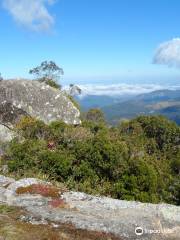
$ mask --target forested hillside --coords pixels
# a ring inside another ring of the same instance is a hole
[[[112,124],[117,124],[119,120],[126,119],[131,119],[139,115],[162,115],[174,121],[178,124],[180,124],[180,90],[158,90],[160,91],[156,91],[139,95],[129,100],[125,101],[118,102],[114,104],[110,104],[102,107],[102,109],[104,112],[108,121]]]

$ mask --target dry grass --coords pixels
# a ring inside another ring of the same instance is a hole
[[[73,225],[69,224],[59,224],[59,227],[53,228],[50,221],[48,225],[33,225],[26,222],[22,222],[19,220],[22,215],[25,216],[29,214],[22,209],[18,208],[13,208],[13,211],[10,209],[7,210],[8,206],[3,206],[3,214],[0,213],[0,240],[37,240],[120,240],[120,238],[116,237],[111,234],[107,234],[100,232],[96,232],[84,230],[76,229]]]

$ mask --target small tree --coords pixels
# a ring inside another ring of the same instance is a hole
[[[86,114],[86,119],[87,121],[91,121],[96,123],[105,122],[105,120],[104,113],[99,109],[97,109],[93,108],[95,109],[90,109]]]
[[[0,72],[0,81],[4,80],[3,79],[2,75],[1,74]]]
[[[57,83],[60,78],[64,73],[63,69],[58,66],[55,62],[51,61],[45,61],[41,63],[41,65],[34,68],[29,71],[29,74],[31,74],[35,75],[37,80],[41,82],[44,82],[52,87],[60,89],[62,87]]]

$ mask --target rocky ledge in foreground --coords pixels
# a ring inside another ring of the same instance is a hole
[[[20,223],[25,222],[32,227],[39,225],[39,232],[41,227],[46,224],[47,228],[62,229],[62,224],[66,224],[66,226],[72,226],[79,231],[85,231],[86,237],[78,238],[76,239],[119,239],[124,240],[128,239],[157,240],[179,240],[180,232],[180,207],[164,204],[149,204],[117,200],[104,197],[97,197],[77,192],[70,192],[54,187],[50,184],[34,178],[22,179],[16,182],[14,179],[0,176],[0,203],[8,206],[21,207],[22,210],[27,213],[19,218]],[[65,238],[68,239],[73,239],[71,234],[71,238]],[[61,239],[60,237],[56,239]]]

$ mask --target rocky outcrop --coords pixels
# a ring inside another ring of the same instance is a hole
[[[49,123],[56,120],[60,120],[68,124],[80,124],[80,112],[73,104],[64,92],[53,88],[43,83],[37,81],[29,80],[4,80],[0,82],[0,141],[10,141],[13,137],[13,133],[11,130],[13,127],[19,120],[23,116],[31,116],[41,120],[45,122],[45,123]]]
[[[79,114],[80,115],[79,111],[62,91],[51,87],[43,83],[37,81],[31,80],[5,80],[0,82],[0,121],[1,123],[10,125],[17,121],[22,115],[29,115],[38,118],[42,120],[46,123],[56,120],[61,120],[69,124],[80,124]]]
[[[98,233],[74,228],[71,224],[64,224],[58,225],[53,223],[49,223],[43,219],[42,221],[38,219],[37,220],[30,216],[28,216],[28,213],[20,208],[5,206],[0,204],[0,240],[116,240],[120,239],[115,237],[108,234]]]
[[[148,240],[179,240],[180,232],[180,207],[166,204],[147,204],[143,203],[117,200],[111,198],[91,196],[84,193],[74,192],[69,192],[67,191],[63,193],[59,189],[59,195],[54,199],[50,196],[43,196],[45,191],[43,189],[42,194],[34,194],[22,191],[23,195],[18,193],[16,189],[30,186],[33,184],[40,184],[44,185],[49,184],[36,179],[23,179],[18,181],[0,176],[0,202],[13,206],[23,207],[28,213],[31,220],[31,224],[33,224],[32,218],[34,219],[37,225],[37,219],[39,219],[40,223],[52,223],[57,226],[60,224],[73,224],[78,229],[84,229],[90,231],[94,231],[107,234],[111,234],[116,238],[107,238],[110,239],[119,239],[124,240],[129,239],[133,240],[137,239]]]

